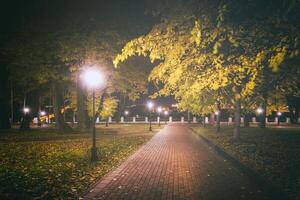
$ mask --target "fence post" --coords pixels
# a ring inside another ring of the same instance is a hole
[[[195,116],[193,118],[193,123],[197,123],[197,120]]]
[[[181,123],[184,123],[184,117],[181,117]]]
[[[208,124],[209,122],[208,117],[205,117],[205,124]]]

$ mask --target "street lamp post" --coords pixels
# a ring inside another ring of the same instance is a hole
[[[257,108],[256,112],[258,113],[260,121],[260,127],[262,127],[262,125],[263,121],[261,121],[265,119],[262,119],[262,118],[261,114],[265,111],[260,107],[258,108]]]
[[[278,111],[277,114],[278,118],[277,119],[277,125],[280,125],[280,118],[282,114],[282,113]]]
[[[96,140],[96,133],[95,122],[96,118],[95,113],[95,88],[99,87],[102,81],[103,81],[102,78],[101,72],[96,69],[93,68],[86,70],[83,75],[84,80],[87,84],[92,90],[92,131],[92,140],[91,157],[91,161],[93,162],[97,161],[98,157],[97,155]]]
[[[147,104],[149,111],[149,131],[152,131],[151,114],[151,111],[154,105],[153,102],[149,101]]]
[[[124,110],[124,115],[127,117],[129,115],[129,111],[127,109],[125,112]],[[124,117],[124,121],[125,123],[125,119]]]
[[[162,108],[160,107],[158,107],[157,110],[159,118],[159,122],[158,120],[159,124],[158,125],[160,128],[160,115],[162,111]]]
[[[167,124],[167,118],[168,114],[169,114],[167,110],[165,110],[164,112],[165,118],[166,116],[165,124]]]

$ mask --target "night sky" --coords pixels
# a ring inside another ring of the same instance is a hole
[[[158,22],[159,19],[147,14],[149,7],[149,1],[128,0],[124,1],[120,0],[109,0],[111,1],[99,0],[86,1],[80,0],[31,0],[27,1],[17,0],[6,0],[1,2],[0,11],[1,28],[0,35],[0,75],[1,83],[0,90],[1,96],[0,101],[1,113],[9,113],[10,109],[9,105],[10,97],[8,74],[7,68],[9,67],[8,57],[5,50],[13,43],[23,42],[25,40],[29,40],[51,32],[58,32],[66,27],[79,27],[83,30],[88,32],[101,27],[117,31],[120,35],[125,36],[128,40],[140,35],[148,32],[154,23]],[[173,99],[168,98],[160,101],[169,102]],[[150,92],[154,90],[153,86],[149,86]],[[147,97],[145,96],[140,102],[144,102]]]

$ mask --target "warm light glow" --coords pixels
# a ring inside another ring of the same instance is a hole
[[[124,113],[126,115],[130,114],[128,113],[130,112],[126,110]]]
[[[154,106],[153,102],[149,101],[148,100],[147,106],[150,111]]]
[[[158,113],[161,113],[162,112],[162,108],[160,107],[158,107],[157,110]]]
[[[281,116],[283,114],[281,112],[277,112],[277,116]]]
[[[23,110],[25,114],[30,112],[30,109],[26,107],[23,109]]]
[[[104,79],[102,74],[98,69],[94,68],[89,68],[91,69],[88,69],[84,72],[83,77],[84,80],[89,87],[94,88],[98,87],[103,83]]]
[[[164,115],[166,116],[170,113],[168,111],[164,111]]]
[[[45,111],[41,111],[40,114],[40,116],[45,116],[46,114],[46,112]]]
[[[215,115],[219,115],[219,111],[217,111],[216,110]]]
[[[261,108],[257,108],[256,112],[259,114],[261,114],[265,111]]]

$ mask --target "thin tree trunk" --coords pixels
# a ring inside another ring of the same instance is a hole
[[[121,120],[121,118],[123,114],[125,106],[125,97],[126,99],[125,95],[120,94],[119,97],[118,110],[117,117],[117,121],[120,122]]]
[[[234,125],[233,138],[236,142],[237,141],[240,139],[240,129],[241,113],[241,100],[239,99],[237,99],[235,103],[235,110],[234,117],[235,115],[234,121]]]
[[[263,112],[262,111],[260,118],[261,116],[260,121],[260,128],[264,128],[266,127],[266,123],[265,118],[266,120],[267,106],[267,98],[265,94],[263,98],[263,102],[262,106]]]
[[[215,125],[215,114],[212,112],[210,115],[210,119],[209,123],[212,125]]]
[[[189,110],[187,111],[188,117],[188,123],[191,123],[191,119],[190,112]]]
[[[221,116],[221,109],[220,104],[219,102],[217,106],[218,110],[217,112],[218,112],[216,116],[216,123],[217,131],[219,134],[221,126],[221,124],[220,126]]]
[[[61,106],[62,108],[61,99],[62,101],[61,91],[58,83],[53,82],[52,84],[53,100],[53,104],[55,119],[55,124],[57,128],[65,132],[71,132],[72,130],[72,128],[64,121],[63,116],[61,112]]]
[[[14,118],[14,99],[13,86],[12,79],[10,82],[10,91],[11,89],[10,93],[11,92],[10,96],[11,94],[10,99],[10,103],[11,105],[10,104],[11,108],[11,118],[10,123],[11,121],[11,127],[13,126]]]
[[[80,82],[78,72],[77,77],[76,91],[77,93],[77,129],[80,131],[82,131],[86,129],[87,128],[86,124],[86,120],[85,107],[86,107],[85,102],[85,93]]]
[[[42,124],[41,123],[41,108],[42,100],[41,91],[39,91],[39,92],[38,96],[39,94],[38,99],[38,125],[40,128]]]
[[[250,127],[250,123],[251,117],[249,114],[245,114],[244,123],[244,127],[246,128]]]
[[[94,121],[96,121],[97,117],[100,117],[99,111],[100,113],[103,108],[103,104],[106,96],[106,92],[107,88],[105,88],[102,93],[99,104],[98,109],[96,113]]]

